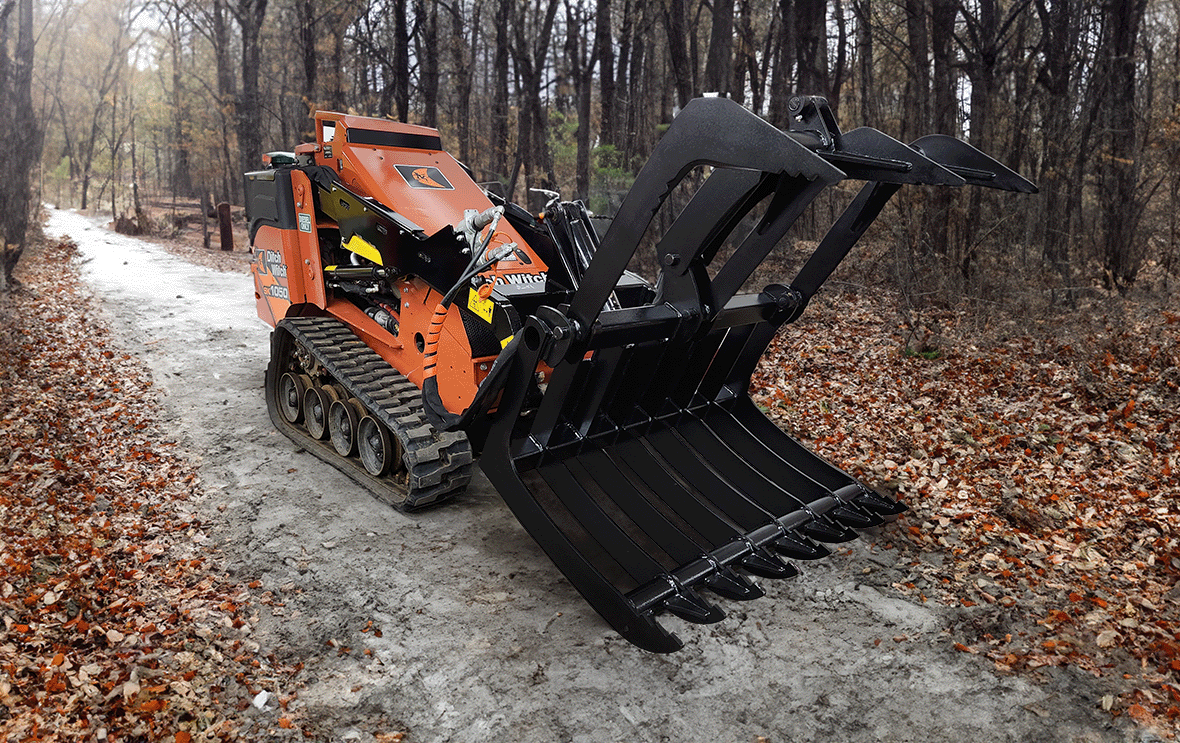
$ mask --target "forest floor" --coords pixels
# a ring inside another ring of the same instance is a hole
[[[1145,741],[1174,737],[1180,715],[1180,516],[1179,316],[1165,309],[1107,303],[1070,321],[993,320],[954,309],[922,313],[922,344],[909,354],[895,296],[867,291],[822,295],[765,359],[754,388],[759,404],[827,457],[867,480],[897,491],[913,508],[897,522],[866,533],[788,582],[763,582],[765,600],[727,605],[728,619],[707,628],[667,619],[687,645],[671,657],[643,654],[613,634],[564,581],[480,475],[463,498],[414,517],[392,511],[272,430],[261,396],[269,329],[255,318],[247,254],[208,252],[185,242],[151,243],[116,235],[94,218],[53,210],[46,232],[73,237],[24,256],[20,287],[0,304],[0,732],[6,740],[681,741],[1030,741]]]

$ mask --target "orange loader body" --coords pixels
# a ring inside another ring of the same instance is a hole
[[[425,344],[435,310],[448,286],[433,286],[411,273],[396,278],[401,302],[384,308],[399,321],[397,340],[349,300],[336,296],[325,285],[325,261],[334,248],[324,248],[319,237],[325,232],[340,231],[341,243],[357,246],[357,254],[372,264],[395,267],[402,265],[400,254],[408,240],[390,231],[378,240],[365,239],[364,230],[343,228],[329,214],[366,208],[365,199],[381,203],[431,235],[462,220],[466,209],[491,209],[492,203],[459,162],[440,149],[438,131],[424,127],[331,112],[316,114],[317,143],[297,147],[295,156],[311,157],[315,165],[331,170],[360,202],[339,198],[339,189],[314,184],[302,170],[288,172],[294,203],[296,230],[258,220],[251,226],[254,257],[252,268],[259,317],[273,326],[285,317],[330,314],[349,326],[383,359],[420,387],[423,381]],[[447,409],[458,413],[469,406],[497,354],[474,354],[458,304],[450,308],[440,332],[437,349],[439,392]],[[493,242],[517,244],[512,256],[497,263],[487,271],[490,286],[544,282],[548,267],[509,223],[498,227]],[[465,297],[462,305],[488,313],[488,297]],[[247,185],[276,177],[276,170],[246,174]],[[503,348],[511,335],[499,339]]]

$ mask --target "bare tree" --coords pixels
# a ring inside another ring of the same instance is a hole
[[[509,69],[511,53],[511,44],[509,36],[509,24],[514,22],[513,0],[498,0],[494,21],[495,32],[491,72],[491,126],[490,130],[491,168],[492,177],[506,181],[510,180],[508,160],[509,132]],[[514,173],[510,179],[516,178]]]
[[[0,110],[10,111],[12,118],[8,135],[12,146],[0,167],[0,229],[3,242],[2,269],[0,273],[0,290],[12,284],[14,271],[24,250],[32,200],[31,169],[40,158],[42,141],[40,128],[35,118],[32,96],[32,85],[35,47],[32,0],[19,0],[17,7],[17,36],[14,55],[8,60],[8,22],[15,0],[8,0],[0,9],[0,56],[3,66],[0,71]]]
[[[509,180],[508,194],[514,193],[519,169],[523,166],[526,189],[538,188],[552,190],[556,185],[548,139],[548,121],[542,98],[546,60],[559,4],[558,0],[534,0],[531,4],[524,3],[513,27],[513,42],[511,48],[517,77],[518,93],[521,103],[518,116],[518,155]]]
[[[695,64],[689,55],[689,38],[693,33],[689,23],[689,10],[687,0],[664,0],[663,10],[669,61],[671,66],[673,81],[677,95],[677,105],[683,109],[696,92],[695,77]]]
[[[714,92],[726,96],[732,91],[730,87],[733,81],[733,53],[735,0],[713,0],[712,19],[704,76],[704,86],[707,92]]]
[[[236,105],[238,140],[242,172],[255,169],[261,164],[262,146],[262,124],[259,80],[261,49],[261,32],[265,17],[268,0],[237,0],[236,4],[229,7],[239,27],[241,35],[241,70],[242,88]]]
[[[416,51],[420,64],[420,89],[423,111],[422,123],[427,126],[438,127],[438,103],[440,87],[440,64],[438,30],[438,0],[415,0],[414,11],[418,32],[415,36],[416,42]]]
[[[1135,232],[1146,206],[1140,182],[1140,155],[1144,140],[1137,119],[1137,90],[1139,83],[1136,54],[1140,31],[1148,0],[1132,0],[1126,3],[1110,3],[1104,6],[1104,33],[1101,51],[1102,58],[1103,118],[1105,123],[1104,154],[1099,170],[1099,202],[1101,206],[1101,251],[1104,279],[1108,287],[1124,292],[1134,283],[1143,260],[1142,237]]]
[[[567,31],[564,49],[574,87],[578,125],[576,132],[575,198],[585,200],[589,199],[590,179],[591,115],[591,100],[594,69],[599,52],[597,33],[594,38],[593,48],[588,49],[587,37],[581,32],[590,22],[589,11],[582,0],[565,0],[566,30]]]

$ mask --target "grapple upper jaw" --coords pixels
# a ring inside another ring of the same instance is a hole
[[[911,145],[915,150],[938,162],[962,178],[971,185],[1016,192],[1035,194],[1039,191],[1036,185],[966,142],[947,135],[933,134],[916,139]]]

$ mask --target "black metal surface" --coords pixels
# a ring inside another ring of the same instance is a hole
[[[694,101],[677,117],[640,174],[588,266],[583,257],[590,240],[553,229],[577,289],[566,306],[540,308],[527,318],[500,370],[503,397],[475,439],[482,446],[481,467],[523,525],[588,601],[625,639],[652,652],[672,652],[682,644],[656,620],[664,612],[696,624],[720,621],[725,609],[702,596],[702,589],[728,600],[750,600],[764,593],[747,575],[786,579],[799,571],[779,556],[808,561],[829,555],[827,544],[844,542],[906,509],[814,454],[770,422],[747,395],[752,372],[780,326],[796,317],[902,183],[960,186],[967,182],[1026,191],[1025,182],[990,159],[937,138],[921,140],[924,154],[871,129],[841,134],[822,99],[800,98],[798,131],[780,132],[724,98]],[[820,190],[846,176],[869,181],[822,241],[791,286],[772,285],[757,295],[735,294]],[[692,168],[703,163],[715,168],[654,245],[660,273],[650,300],[630,307],[613,305],[615,287],[662,204]],[[751,214],[759,214],[754,228],[739,240],[733,234]],[[541,360],[553,368],[540,385],[536,373]],[[723,245],[737,244],[725,261],[714,266]]]
[[[281,229],[291,230],[296,229],[296,214],[289,168],[281,169],[252,172],[244,174],[244,188],[247,218],[249,226],[249,238],[252,244],[259,228],[265,224]]]
[[[437,135],[431,135],[375,130],[352,127],[346,130],[348,142],[356,144],[416,150],[437,151],[442,151],[441,138]]]

